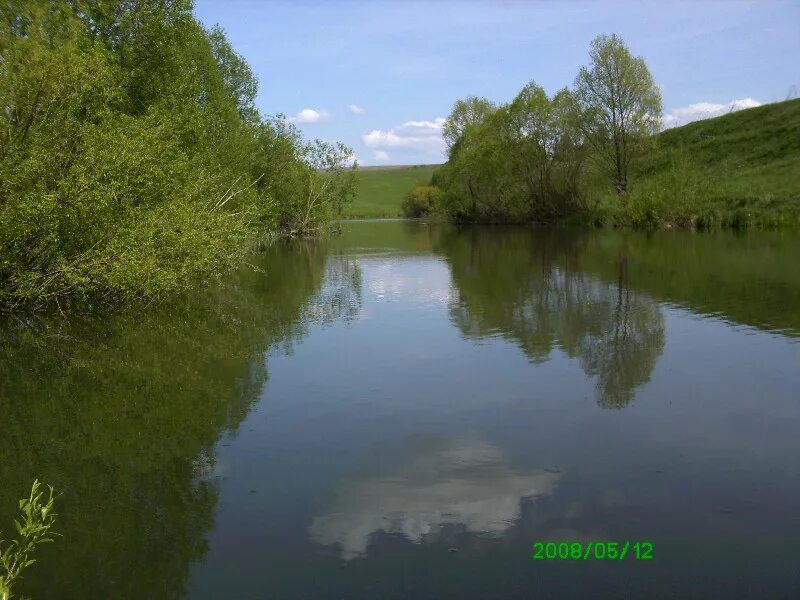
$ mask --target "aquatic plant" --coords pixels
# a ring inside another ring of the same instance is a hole
[[[55,495],[53,487],[49,486],[47,496],[38,479],[33,482],[30,495],[20,500],[19,505],[21,518],[14,521],[18,537],[12,541],[3,549],[4,540],[0,539],[0,600],[9,600],[12,596],[12,589],[19,580],[25,570],[37,561],[33,556],[36,547],[41,544],[52,542],[55,534],[51,530],[56,518],[54,510]]]

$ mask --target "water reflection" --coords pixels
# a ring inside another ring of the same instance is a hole
[[[173,598],[183,596],[191,562],[201,560],[207,551],[206,536],[212,525],[219,491],[210,474],[219,474],[225,467],[215,465],[214,445],[225,432],[234,433],[258,397],[268,376],[264,353],[276,344],[287,350],[308,331],[309,325],[355,314],[360,307],[359,271],[352,261],[329,255],[326,247],[318,243],[277,244],[231,281],[175,304],[140,314],[132,312],[91,319],[44,319],[35,326],[10,324],[2,330],[4,344],[0,348],[0,410],[4,440],[0,447],[0,529],[6,531],[17,511],[16,501],[36,477],[54,485],[59,492],[57,529],[64,537],[41,551],[38,565],[27,574],[20,592],[36,598],[141,598]]]
[[[0,528],[7,529],[32,478],[38,476],[59,488],[59,543],[45,547],[19,592],[33,598],[406,597],[527,597],[533,588],[553,597],[586,597],[603,588],[638,597],[655,588],[710,598],[772,582],[775,598],[798,588],[791,553],[775,553],[783,539],[798,538],[797,408],[800,286],[796,238],[631,234],[613,231],[581,233],[499,229],[465,230],[397,222],[349,224],[344,236],[331,242],[276,245],[230,285],[210,287],[178,306],[103,318],[4,328],[0,356]],[[575,578],[554,565],[534,570],[528,555],[532,539],[642,539],[658,541],[657,562],[616,566],[602,575],[603,564],[574,564]],[[622,407],[638,397],[639,409],[609,413],[582,399],[593,384],[602,407]],[[696,315],[707,313],[786,335],[771,335]],[[667,301],[691,310],[662,308]],[[564,474],[541,468],[559,464]],[[670,352],[663,352],[669,326]]]
[[[499,335],[516,343],[533,362],[544,362],[556,348],[578,360],[586,374],[595,377],[598,403],[604,408],[623,408],[634,398],[635,390],[647,382],[665,343],[664,317],[658,304],[647,295],[631,288],[627,255],[618,255],[611,260],[615,270],[614,282],[605,281],[578,268],[585,238],[567,233],[532,232],[518,229],[506,230],[476,229],[466,234],[443,236],[440,248],[449,260],[453,279],[458,295],[450,310],[452,320],[467,337],[478,338]]]
[[[520,472],[513,470],[500,450],[488,442],[478,439],[456,439],[415,444],[414,456],[407,466],[390,474],[345,481],[339,485],[334,499],[326,513],[314,518],[309,531],[312,541],[322,545],[336,545],[343,559],[351,559],[365,554],[374,535],[379,533],[400,534],[415,544],[438,542],[448,527],[456,527],[463,531],[493,537],[501,536],[520,518],[521,502],[552,493],[560,477],[560,473],[541,470]]]
[[[360,266],[355,258],[341,254],[332,254],[327,261],[323,282],[318,292],[314,294],[307,304],[301,322],[307,323],[312,322],[324,325],[329,325],[340,319],[349,320],[356,318],[362,308],[362,275]]]

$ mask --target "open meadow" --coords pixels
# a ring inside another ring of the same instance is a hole
[[[414,165],[410,166],[365,167],[358,168],[356,195],[351,205],[346,209],[345,216],[349,218],[367,218],[402,217],[401,204],[405,196],[414,186],[428,183],[432,175],[439,165]]]

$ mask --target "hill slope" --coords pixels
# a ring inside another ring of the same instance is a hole
[[[711,169],[722,169],[725,173],[724,189],[744,194],[760,194],[787,195],[797,197],[800,190],[800,98],[740,111],[715,118],[694,122],[681,127],[665,131],[658,136],[659,145],[666,150],[677,149],[682,147],[691,152],[691,159]],[[654,166],[665,167],[655,162]]]
[[[633,190],[626,203],[608,193],[604,193],[598,217],[603,222],[627,225],[759,225],[768,226],[800,224],[800,98],[745,110],[696,122],[658,134],[655,146],[644,158],[633,178]]]
[[[355,199],[346,212],[346,216],[352,218],[399,217],[403,215],[400,206],[405,196],[415,185],[428,183],[433,172],[437,169],[439,165],[417,165],[413,166],[367,167],[358,169],[357,177],[358,185]]]

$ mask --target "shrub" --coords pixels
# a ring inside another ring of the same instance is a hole
[[[437,203],[437,198],[440,192],[437,187],[429,185],[417,185],[408,193],[401,206],[402,212],[406,217],[415,218],[431,215],[436,211]]]

